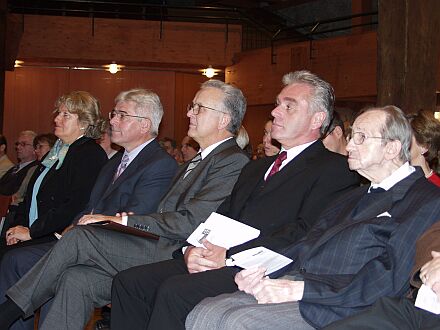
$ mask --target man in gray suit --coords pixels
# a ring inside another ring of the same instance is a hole
[[[188,235],[215,210],[231,191],[242,167],[248,162],[248,158],[237,145],[233,137],[239,128],[246,109],[246,101],[241,91],[220,81],[212,80],[203,84],[188,108],[188,116],[190,120],[188,134],[200,144],[201,150],[195,158],[183,166],[175,178],[172,187],[159,204],[157,213],[144,216],[135,215],[105,218],[133,227],[151,232],[160,236],[159,240],[155,241],[89,226],[77,226],[69,232],[15,285],[7,291],[8,301],[1,306],[0,328],[4,327],[20,316],[28,317],[36,309],[49,299],[53,298],[48,314],[40,328],[45,329],[83,329],[95,307],[109,304],[112,278],[118,272],[133,266],[149,263],[171,258],[171,253],[182,244]],[[93,216],[80,219],[80,225],[96,221]]]

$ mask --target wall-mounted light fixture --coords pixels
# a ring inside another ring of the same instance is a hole
[[[19,60],[15,60],[14,68],[15,67],[21,67],[21,66],[24,62],[25,61]]]
[[[112,63],[108,65],[104,65],[103,67],[105,67],[107,71],[108,71],[112,74],[116,74],[117,72],[122,70],[122,68],[126,67],[123,65],[115,64],[117,63],[113,62]]]
[[[212,68],[212,67],[210,64],[209,67],[201,70],[198,70],[202,72],[202,75],[204,75],[208,78],[211,78],[217,75],[218,75],[219,72],[221,72],[221,70]]]

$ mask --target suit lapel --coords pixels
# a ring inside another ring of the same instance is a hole
[[[343,219],[339,224],[328,229],[320,239],[313,245],[315,250],[317,249],[338,233],[347,228],[360,222],[375,218],[379,215],[385,212],[390,212],[393,217],[392,208],[395,203],[403,199],[412,185],[422,176],[421,172],[417,168],[416,172],[399,182],[389,190],[385,192],[376,194],[384,198],[379,198],[373,201],[369,207],[355,215],[353,215],[357,205],[362,202],[362,197],[368,192],[368,187],[363,187],[359,189],[357,202],[353,203],[347,203],[347,207],[340,214],[340,218]],[[308,252],[311,254],[312,250]]]

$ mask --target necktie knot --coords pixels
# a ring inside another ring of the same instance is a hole
[[[266,181],[275,174],[279,171],[283,161],[286,160],[287,156],[287,152],[286,151],[282,151],[278,156],[275,161],[270,172],[269,173],[266,179]]]
[[[126,154],[124,154],[121,160],[121,162],[116,173],[114,177],[113,182],[120,176],[127,167],[128,165],[129,160],[130,160],[128,155]]]

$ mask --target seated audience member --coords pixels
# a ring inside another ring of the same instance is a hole
[[[413,135],[411,147],[411,164],[414,166],[420,166],[422,169],[427,179],[438,186],[440,186],[440,178],[436,172],[439,165],[440,141],[440,122],[436,119],[432,113],[425,111],[420,111],[416,116],[410,116],[410,123],[413,131]]]
[[[370,308],[360,313],[348,318],[333,323],[324,329],[333,330],[349,330],[353,329],[372,330],[378,329],[383,330],[420,329],[440,329],[440,315],[415,307],[413,299],[384,297],[380,299]],[[411,273],[410,283],[415,288],[419,288],[423,283],[432,289],[437,294],[437,301],[440,301],[440,222],[437,222],[421,236],[417,242],[415,264]]]
[[[108,161],[101,171],[92,190],[88,204],[75,218],[76,220],[93,218],[105,220],[107,215],[112,216],[119,212],[128,211],[139,214],[144,214],[153,212],[157,209],[160,199],[167,190],[177,169],[177,164],[165,151],[161,149],[156,139],[160,122],[163,115],[163,110],[159,97],[153,92],[142,89],[134,89],[120,93],[116,99],[115,110],[110,113],[110,119],[111,130],[115,132],[111,137],[112,141],[125,149],[125,153],[118,153],[115,157]],[[2,303],[6,300],[5,291],[14,284],[56,243],[54,241],[47,244],[41,244],[12,251],[5,254],[0,269],[0,302]],[[33,317],[24,321],[18,321],[9,329],[33,329]],[[125,170],[115,179],[115,176],[124,166]],[[129,157],[128,166],[125,157]],[[40,313],[40,322],[44,319]],[[135,115],[140,117],[129,117]]]
[[[20,204],[13,219],[9,223],[5,223],[3,230],[5,237],[1,242],[0,259],[6,251],[28,245],[57,240],[54,233],[61,233],[67,226],[71,224],[75,215],[84,208],[88,200],[93,186],[100,170],[107,160],[103,151],[93,140],[101,135],[103,120],[100,113],[98,101],[87,92],[75,91],[60,97],[56,102],[55,131],[58,140],[35,171],[28,185],[24,202]]]
[[[99,145],[101,146],[106,153],[107,154],[107,158],[110,159],[116,156],[120,150],[121,148],[120,146],[112,142],[111,137],[111,133],[110,129],[107,129],[101,136],[98,140]]]
[[[325,147],[330,151],[338,153],[347,157],[348,153],[346,149],[347,142],[344,131],[344,124],[341,119],[338,113],[334,111],[334,115],[330,125],[328,131],[324,136],[322,140]]]
[[[8,158],[7,153],[7,141],[5,136],[1,134],[0,135],[0,178],[10,169],[14,166],[14,163]]]
[[[48,153],[55,143],[57,139],[56,135],[52,133],[46,134],[40,134],[35,137],[33,142],[36,158],[38,162],[41,162],[42,158]],[[29,182],[32,177],[35,170],[38,164],[36,164],[31,168],[29,169],[17,192],[12,196],[12,200],[11,205],[16,206],[23,201]]]
[[[157,212],[147,215],[109,216],[104,218],[144,231],[148,231],[160,236],[158,241],[141,237],[84,225],[102,219],[91,216],[84,216],[79,222],[83,226],[76,226],[65,234],[53,248],[19,281],[5,293],[10,298],[3,305],[19,305],[9,320],[0,319],[0,328],[6,328],[8,324],[21,315],[28,318],[35,310],[49,299],[53,298],[49,309],[40,329],[83,329],[95,307],[107,305],[110,301],[112,278],[117,272],[134,266],[171,258],[172,254],[195,228],[210,215],[229,194],[242,168],[249,161],[236,143],[234,137],[241,124],[246,108],[246,101],[240,90],[217,80],[211,80],[202,84],[193,101],[188,107],[189,127],[188,134],[200,144],[201,152],[190,162],[179,169],[172,186],[162,199],[157,208]],[[127,106],[117,108],[112,121],[112,138],[117,137],[119,145],[133,130],[124,131],[113,123],[117,118],[127,126],[131,118],[140,118]],[[139,121],[140,128],[146,130],[159,119],[153,117]],[[16,287],[22,288],[33,296],[17,294]],[[6,308],[0,307],[0,312],[6,312],[3,316],[10,315]],[[145,197],[137,202],[149,202]],[[26,309],[25,316],[20,308]],[[153,173],[152,180],[157,176]]]
[[[321,328],[332,322],[354,314],[371,305],[382,296],[404,296],[409,290],[408,280],[414,258],[416,240],[434,223],[440,219],[440,190],[426,180],[422,170],[409,165],[411,136],[411,128],[402,111],[392,105],[381,108],[371,108],[359,115],[353,125],[352,136],[347,146],[349,167],[372,181],[371,187],[362,187],[334,202],[322,215],[305,239],[280,251],[284,255],[292,259],[293,263],[269,277],[265,277],[265,269],[257,268],[243,270],[236,275],[235,280],[240,292],[207,299],[194,308],[186,320],[187,329],[306,329]],[[156,317],[178,309],[190,312],[191,307],[178,307],[190,292],[198,292],[203,282],[196,283],[191,279],[192,275],[173,276],[161,284],[153,305],[149,329],[158,329],[161,322]],[[152,272],[145,277],[143,285],[150,286],[156,273]],[[182,323],[186,312],[180,312]],[[237,286],[229,291],[236,291]],[[204,296],[215,296],[209,293]]]
[[[272,127],[272,137],[281,143],[281,152],[277,155],[249,163],[243,170],[229,198],[219,208],[217,212],[259,229],[261,233],[257,239],[230,249],[229,253],[235,253],[261,245],[276,250],[303,238],[314,224],[322,210],[341,194],[357,186],[358,178],[354,172],[350,172],[345,158],[340,155],[330,152],[323,146],[320,136],[326,129],[332,115],[334,96],[332,87],[326,82],[308,71],[299,71],[285,75],[283,79],[284,87],[277,98],[277,106],[272,112],[274,119]],[[204,297],[237,290],[233,279],[237,272],[236,268],[225,267],[226,249],[205,242],[207,249],[192,247],[188,247],[185,252],[185,260],[177,259],[134,268],[120,273],[113,281],[112,302],[112,329],[146,329],[149,319],[151,328],[174,329],[183,328],[186,315]],[[160,284],[171,275],[184,274],[185,282],[181,282],[182,291],[175,289],[180,293],[186,292],[174,302],[169,301],[169,309],[156,313],[151,310],[156,294],[158,299],[167,301],[168,293],[161,290],[167,283]]]
[[[181,150],[184,162],[187,162],[194,158],[197,153],[198,153],[200,148],[199,143],[192,138],[188,136],[185,136],[182,141],[181,146]]]
[[[273,139],[272,138],[271,132],[272,130],[273,122],[272,120],[268,120],[265,125],[264,128],[263,142],[264,152],[265,156],[268,157],[279,154],[280,149],[280,145],[278,141]]]
[[[161,146],[170,156],[174,157],[175,155],[175,151],[177,148],[177,144],[175,140],[168,137],[161,138],[159,142]]]
[[[10,196],[17,192],[22,182],[26,176],[28,170],[37,164],[35,160],[36,158],[35,152],[33,146],[33,140],[37,134],[32,131],[22,131],[19,135],[16,143],[15,144],[15,148],[18,160],[18,164],[8,170],[0,179],[0,195]]]

